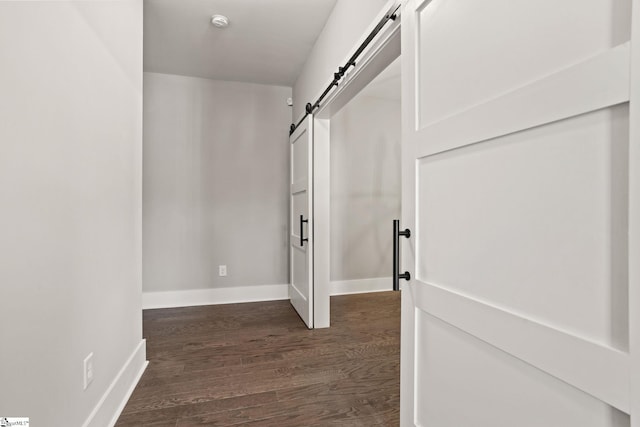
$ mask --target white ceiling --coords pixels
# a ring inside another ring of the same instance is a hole
[[[202,77],[214,79],[292,86],[337,0],[144,0],[144,71]],[[230,21],[229,27],[223,30],[214,27],[210,21],[213,14],[226,14]]]

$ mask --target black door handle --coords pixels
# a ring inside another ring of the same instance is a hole
[[[399,237],[402,236],[409,238],[411,235],[410,229],[406,229],[402,231],[400,229],[399,220],[395,219],[397,220],[393,220],[393,290],[396,291],[400,290],[399,280],[402,279],[409,281],[411,278],[410,272],[406,271],[400,274],[399,272],[400,266],[399,241]]]
[[[299,218],[300,218],[300,246],[304,246],[304,242],[308,241],[308,238],[303,238],[303,231],[304,231],[303,227],[303,223],[308,223],[308,219],[303,219],[303,215],[301,214]]]

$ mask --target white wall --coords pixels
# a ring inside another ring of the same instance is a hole
[[[392,220],[400,217],[400,101],[396,100],[367,96],[365,89],[331,119],[331,209],[330,213],[331,235],[331,281],[338,281],[384,277],[390,276],[392,268]]]
[[[288,180],[289,162],[288,125],[291,120],[291,107],[286,105],[286,99],[291,96],[291,88],[285,87],[221,81],[145,72],[144,153],[144,252],[143,271],[145,292],[179,291],[288,283]],[[218,277],[218,267],[221,263],[227,266],[228,277]]]
[[[57,1],[45,2],[0,1],[0,300],[3,308],[0,323],[0,415],[30,417],[32,425],[82,426],[95,409],[92,425],[106,426],[144,365],[141,319],[141,177],[142,119],[142,0],[86,2]],[[94,352],[94,382],[83,391],[83,360],[89,352]]]
[[[372,24],[378,15],[388,3],[388,0],[338,0],[322,32],[318,38],[293,88],[293,97],[294,103],[293,118],[296,123],[304,113],[307,102],[313,103],[331,81],[335,72],[346,62],[366,36],[368,31],[373,29]]]

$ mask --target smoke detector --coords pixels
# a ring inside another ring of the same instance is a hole
[[[211,21],[212,25],[213,25],[218,28],[226,28],[229,24],[229,18],[223,15],[216,14],[212,16]]]

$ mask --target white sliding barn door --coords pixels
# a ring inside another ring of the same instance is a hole
[[[411,229],[411,239],[401,239],[403,267],[413,275],[402,291],[401,425],[444,427],[640,427],[638,383],[638,325],[629,322],[638,316],[638,278],[629,267],[638,266],[638,224],[638,183],[629,180],[638,174],[637,135],[630,150],[630,128],[634,131],[630,110],[631,57],[631,0],[407,0],[402,11],[403,77],[403,227]]]
[[[297,128],[290,137],[290,169],[291,173],[290,196],[290,273],[289,300],[308,328],[314,328],[313,273],[313,173],[313,118],[310,114]]]

